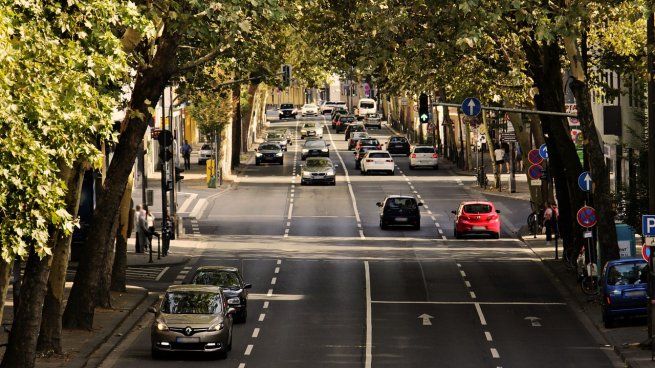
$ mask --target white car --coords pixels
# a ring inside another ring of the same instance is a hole
[[[211,145],[207,144],[203,144],[198,154],[198,165],[202,165],[206,164],[206,161],[214,158],[213,155],[213,151]]]
[[[375,100],[368,98],[363,98],[359,100],[356,110],[356,116],[361,119],[365,118],[369,114],[377,114],[377,103]]]
[[[340,108],[347,109],[347,104],[344,102],[340,102],[328,101],[323,104],[320,109],[320,113],[323,114],[330,113],[335,109]]]
[[[304,116],[314,116],[318,115],[319,110],[317,105],[313,104],[306,104],[302,106],[301,111],[301,115]]]
[[[360,165],[361,174],[365,175],[372,172],[384,172],[390,175],[394,175],[395,169],[394,161],[392,157],[388,151],[380,150],[372,150],[368,151],[362,159]]]
[[[438,169],[439,162],[439,158],[437,153],[434,147],[425,145],[423,146],[415,146],[411,149],[410,154],[410,161],[409,165],[410,169],[414,169],[418,167],[428,167]]]
[[[300,131],[301,137],[301,139],[305,139],[307,137],[317,137],[321,139],[323,138],[323,126],[318,122],[314,123],[305,123],[302,127]]]
[[[283,135],[279,133],[275,132],[269,132],[266,137],[266,141],[280,145],[283,151],[287,151],[287,146],[288,142],[286,137]]]

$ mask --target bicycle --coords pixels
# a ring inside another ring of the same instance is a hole
[[[592,262],[589,262],[582,268],[583,270],[580,281],[582,291],[587,295],[596,295],[600,292],[598,274],[596,265]]]
[[[541,233],[543,228],[543,213],[540,209],[535,209],[535,203],[532,201],[530,201],[531,206],[533,209],[532,213],[529,214],[527,218],[527,223],[529,231],[533,234],[534,238],[536,238],[536,235]]]
[[[479,167],[478,169],[477,178],[478,186],[485,189],[489,186],[489,182],[483,167]]]

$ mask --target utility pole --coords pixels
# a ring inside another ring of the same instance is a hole
[[[168,228],[167,230],[168,222],[167,220],[168,216],[167,189],[167,170],[166,168],[168,164],[168,150],[166,149],[161,150],[161,146],[160,148],[161,152],[163,152],[163,157],[160,157],[161,161],[161,192],[162,200],[161,204],[162,210],[162,229],[161,233],[162,239],[162,249],[167,250],[170,242],[170,233]],[[165,112],[166,114],[165,103],[165,91],[164,91],[161,98],[162,108],[162,129],[160,134],[165,134],[166,121]]]
[[[171,182],[170,191],[170,196],[169,200],[171,224],[177,224],[176,211],[176,192],[175,188],[176,168],[176,162],[175,158],[177,157],[179,163],[179,150],[175,143],[176,141],[179,146],[179,141],[176,136],[173,123],[173,102],[174,104],[173,95],[173,84],[169,88],[169,129],[170,133],[173,137],[173,156],[171,159],[169,174]],[[171,237],[172,239],[177,232],[177,226],[175,226],[169,230],[171,230]]]
[[[648,96],[647,98],[648,108],[647,112],[648,116],[648,144],[649,154],[648,165],[649,179],[648,186],[650,195],[649,198],[649,214],[655,214],[655,182],[655,79],[655,16],[651,11],[647,23],[647,46],[648,88]],[[655,328],[654,310],[655,306],[652,302],[655,292],[655,272],[653,258],[653,251],[649,259],[649,296],[650,300],[648,314],[648,336],[652,350],[653,344],[653,335]]]

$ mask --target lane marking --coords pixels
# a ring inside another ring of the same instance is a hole
[[[263,307],[263,309],[268,309],[269,305],[269,301],[265,301]]]
[[[264,321],[264,320],[266,316],[267,315],[263,313],[259,315],[258,321],[260,322]]]
[[[281,260],[277,260],[277,265],[279,265],[283,262]]]
[[[155,281],[160,281],[160,280],[163,276],[170,268],[171,267],[165,267],[157,276],[155,279]]]
[[[490,342],[494,341],[492,340],[492,336],[490,332],[486,331],[484,333],[487,341]]]
[[[260,328],[255,328],[252,334],[252,338],[257,338],[259,334],[260,330]]]
[[[486,320],[483,314],[479,303],[475,302],[477,303],[474,303],[475,307],[476,310],[482,326],[486,326],[487,324]]]
[[[245,368],[246,366],[246,364],[244,363],[240,363],[238,367],[239,368]]]
[[[251,353],[253,349],[254,345],[250,344],[249,344],[246,349],[244,353],[244,355],[249,356]]]
[[[458,265],[456,266],[460,268],[463,266],[459,263],[455,264]]]
[[[280,269],[280,267],[276,267],[274,273],[277,274],[279,273]]]
[[[270,297],[273,295],[273,289],[269,289],[267,293],[267,296]]]
[[[372,303],[371,299],[370,276],[370,272],[369,265],[368,261],[364,261],[365,275],[365,282],[366,304],[366,332],[365,355],[365,368],[371,368],[372,366]]]
[[[462,270],[460,270],[460,273],[462,277],[466,277],[466,273]]]
[[[276,276],[275,278],[274,276],[271,281],[271,284],[274,285],[276,284],[277,280]]]
[[[497,350],[498,349],[492,348],[490,350],[493,358],[497,359],[501,357],[500,356]]]
[[[465,280],[465,285],[468,287],[466,288],[471,288],[471,283],[467,280]]]
[[[475,293],[472,291],[470,291],[470,295],[472,299],[476,299],[477,298]]]
[[[288,211],[288,214],[287,219],[290,220],[291,220],[292,217],[293,203],[290,203]]]

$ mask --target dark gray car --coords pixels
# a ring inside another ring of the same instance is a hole
[[[195,272],[192,278],[191,284],[206,285],[210,285],[217,286],[221,288],[225,297],[228,306],[235,309],[234,322],[245,323],[247,318],[247,313],[248,291],[253,285],[245,283],[239,271],[236,267],[220,266],[200,266]]]
[[[268,162],[283,164],[283,151],[280,145],[276,143],[270,142],[263,142],[256,151],[256,165],[260,165],[261,163]]]
[[[306,141],[303,147],[301,155],[301,159],[304,161],[309,157],[329,157],[329,145],[323,140],[309,140],[311,141]]]
[[[310,157],[302,167],[301,172],[301,185],[317,183],[326,184],[334,186],[336,183],[336,169],[337,165],[333,164],[331,159],[324,157]]]

